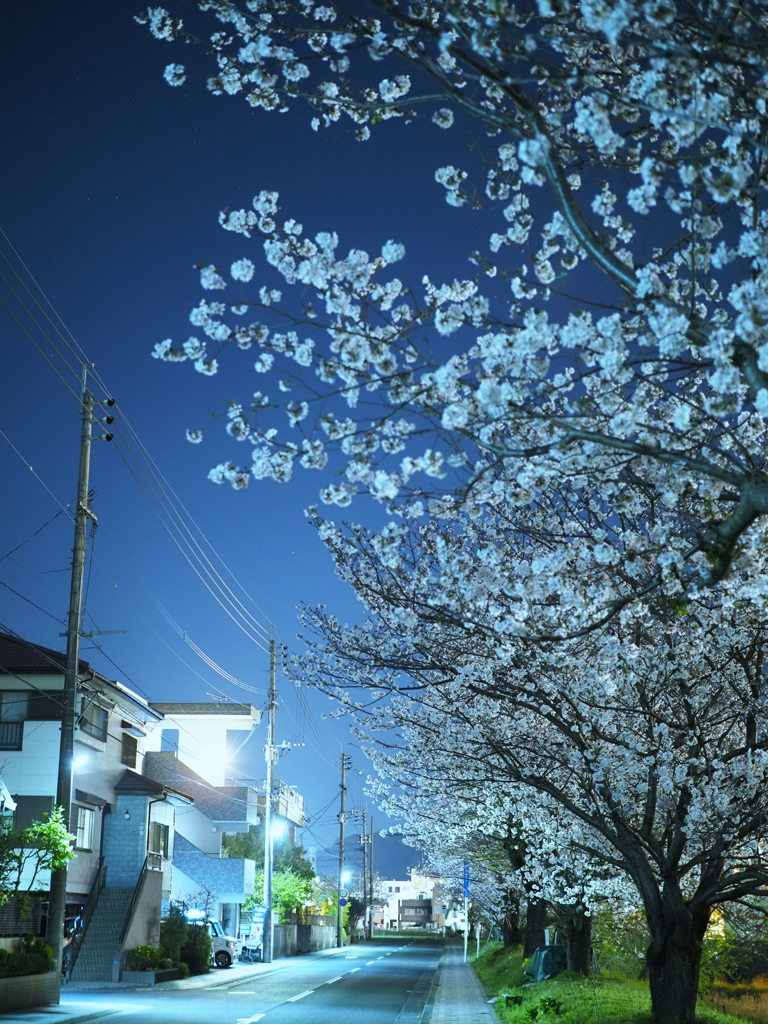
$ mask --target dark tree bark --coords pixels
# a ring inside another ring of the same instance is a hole
[[[546,924],[548,909],[548,903],[544,900],[532,900],[527,900],[524,946],[524,957],[529,958],[536,948],[544,944],[544,931]]]
[[[566,950],[567,970],[585,976],[590,974],[592,966],[592,950],[591,946],[592,920],[585,912],[584,908],[579,905],[556,905],[556,916],[558,931]]]
[[[675,879],[663,888],[660,913],[648,913],[647,917],[651,938],[647,958],[652,1010],[656,1024],[693,1024],[696,1009],[703,940],[712,910],[708,906],[693,911],[682,895]]]
[[[509,948],[517,947],[523,944],[523,932],[520,926],[519,911],[519,907],[506,909],[500,923],[504,947]]]

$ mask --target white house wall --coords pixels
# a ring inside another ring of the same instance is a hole
[[[217,857],[221,856],[221,844],[222,834],[209,818],[192,806],[177,808],[175,824],[176,831],[190,842],[202,852]]]
[[[229,771],[227,756],[227,730],[250,731],[256,724],[250,715],[188,715],[167,713],[163,722],[157,723],[145,741],[145,750],[150,751],[161,751],[162,729],[179,729],[178,758],[212,786],[225,786]]]

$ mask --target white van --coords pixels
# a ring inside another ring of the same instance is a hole
[[[239,959],[240,949],[240,944],[237,938],[225,934],[222,926],[218,920],[206,919],[212,941],[211,963],[215,966],[221,968],[227,968]]]

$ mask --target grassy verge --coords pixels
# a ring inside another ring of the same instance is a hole
[[[768,1024],[768,977],[758,977],[747,983],[735,983],[717,982],[706,996],[707,1004],[713,1006],[722,1011],[759,1024]]]
[[[587,979],[566,973],[548,981],[522,987],[524,963],[520,951],[505,951],[500,945],[490,945],[484,950],[474,964],[475,970],[493,996],[500,996],[494,1004],[498,1019],[505,1024],[585,1024],[652,1024],[648,983],[606,974]],[[698,1024],[743,1024],[743,1019],[724,1012],[712,1004],[700,1002],[697,1015]],[[759,1023],[768,1024],[767,1018]]]

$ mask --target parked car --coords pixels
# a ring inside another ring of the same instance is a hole
[[[233,962],[239,959],[240,951],[240,944],[237,938],[225,934],[222,926],[219,921],[207,918],[206,922],[212,939],[212,948],[211,959],[212,965],[221,968],[229,968]]]

